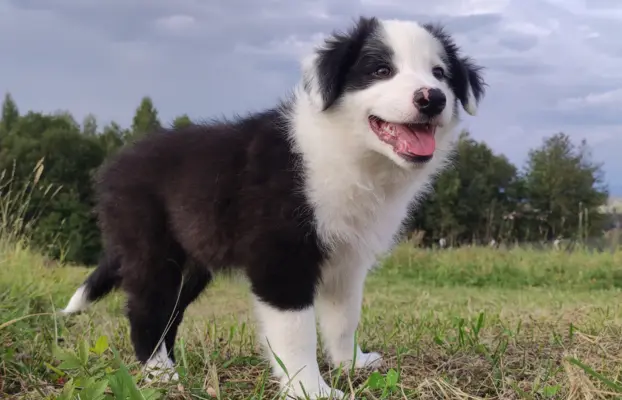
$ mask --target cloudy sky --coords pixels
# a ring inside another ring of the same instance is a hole
[[[298,58],[325,33],[346,27],[360,14],[445,23],[463,49],[485,66],[489,91],[476,118],[465,117],[464,127],[521,166],[529,149],[540,144],[543,137],[563,130],[578,140],[586,137],[596,159],[603,162],[612,191],[622,196],[622,8],[622,0],[356,0],[0,0],[0,91],[11,91],[21,110],[33,109],[42,111],[69,110],[79,119],[93,111],[102,123],[113,120],[127,126],[142,95],[151,95],[163,121],[170,122],[176,114],[187,113],[194,119],[257,110],[271,105],[298,81]]]

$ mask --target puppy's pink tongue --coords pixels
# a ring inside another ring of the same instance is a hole
[[[395,152],[419,156],[428,156],[433,155],[435,148],[435,140],[434,129],[419,129],[398,124],[394,125],[397,141],[395,147]]]

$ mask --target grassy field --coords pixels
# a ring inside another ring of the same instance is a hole
[[[402,245],[368,280],[359,336],[363,349],[382,352],[388,362],[380,371],[352,374],[328,369],[323,360],[321,366],[328,379],[357,399],[468,399],[485,398],[508,399],[589,399],[622,397],[622,252],[597,254],[470,248],[443,251],[421,250]],[[189,310],[180,331],[176,351],[181,382],[167,387],[150,386],[142,381],[131,350],[127,322],[123,315],[123,296],[115,293],[82,314],[66,317],[53,315],[56,308],[62,307],[89,271],[84,268],[55,266],[29,251],[7,244],[0,246],[0,397],[15,398],[99,399],[103,398],[242,399],[274,399],[278,394],[258,351],[246,283],[240,279],[218,279]]]

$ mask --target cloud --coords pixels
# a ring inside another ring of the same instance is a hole
[[[595,109],[610,108],[620,111],[622,104],[622,87],[620,88],[603,92],[589,93],[583,96],[561,99],[558,105],[559,110]]]
[[[196,20],[194,17],[187,15],[179,14],[157,18],[154,24],[161,29],[166,33],[177,34],[181,34],[186,33],[193,30],[197,27]]]
[[[593,148],[595,158],[604,161],[608,178],[613,186],[622,188],[622,162],[615,149],[622,148],[622,49],[622,2],[615,0],[440,0],[436,3],[422,0],[311,0],[229,1],[185,0],[12,0],[0,2],[0,37],[9,38],[0,42],[0,91],[11,91],[21,109],[51,110],[68,109],[80,118],[92,111],[103,121],[115,120],[128,126],[141,96],[150,94],[166,122],[185,112],[196,118],[248,112],[272,105],[298,81],[299,57],[331,31],[345,29],[359,14],[442,22],[465,51],[486,67],[485,74],[490,87],[477,118],[465,117],[464,127],[518,164],[522,164],[529,148],[540,144],[544,136],[563,131],[578,139],[586,138]]]

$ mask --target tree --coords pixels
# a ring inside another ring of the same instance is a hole
[[[84,135],[70,114],[64,113],[45,114],[30,112],[19,119],[6,139],[0,152],[0,170],[10,170],[15,162],[15,174],[13,178],[17,187],[21,187],[30,181],[33,166],[40,160],[44,159],[44,172],[37,184],[42,190],[32,191],[32,198],[25,213],[26,219],[30,220],[37,213],[38,223],[32,237],[34,244],[50,255],[70,261],[89,264],[95,262],[99,251],[100,245],[96,222],[91,210],[94,204],[92,185],[92,175],[95,170],[104,160],[105,152],[97,137]],[[61,189],[56,196],[44,200],[40,198],[49,186]],[[35,213],[35,208],[41,211]]]
[[[102,133],[99,137],[100,142],[105,151],[107,155],[114,153],[118,149],[122,147],[124,143],[124,139],[130,136],[130,132],[121,128],[119,124],[113,121],[109,124],[105,126]]]
[[[486,144],[478,142],[471,138],[468,132],[463,132],[459,139],[454,164],[443,172],[434,183],[432,193],[424,200],[414,218],[413,228],[425,230],[429,241],[443,237],[455,244],[475,241],[486,242],[493,238],[508,237],[511,233],[504,217],[515,209],[516,203],[517,168],[508,161],[504,156],[496,155]]]
[[[80,131],[80,125],[71,113],[70,111],[66,110],[58,110],[51,114],[60,120],[62,120],[66,122],[71,128],[71,130],[78,131]]]
[[[42,151],[41,147],[44,134],[49,131],[64,131],[79,132],[79,128],[71,116],[68,116],[62,113],[48,114],[49,115],[30,111],[16,121],[10,133],[3,138],[0,148],[0,171],[6,169],[10,169],[14,161],[16,162],[16,173],[18,177],[25,177],[29,175],[32,168],[42,155]]]
[[[579,146],[574,145],[569,136],[563,133],[559,133],[551,137],[545,139],[540,147],[529,152],[525,173],[525,190],[530,205],[536,217],[534,222],[542,238],[552,239],[559,236],[570,237],[582,236],[599,230],[601,221],[597,208],[607,202],[608,191],[603,179],[602,165],[592,161],[590,151],[584,139]]]
[[[19,111],[16,104],[13,99],[10,93],[6,93],[2,106],[2,118],[0,121],[0,130],[6,132],[4,133],[9,133],[19,119]],[[2,135],[0,131],[0,136]]]
[[[93,114],[89,114],[83,119],[82,130],[83,134],[90,136],[95,136],[97,133],[98,126],[96,118]]]
[[[178,129],[192,125],[193,123],[187,114],[183,114],[175,118],[172,125],[174,129]]]
[[[150,97],[147,96],[142,99],[140,104],[137,109],[133,118],[132,129],[132,139],[136,139],[157,130],[161,129],[161,124],[158,118],[158,113]]]

